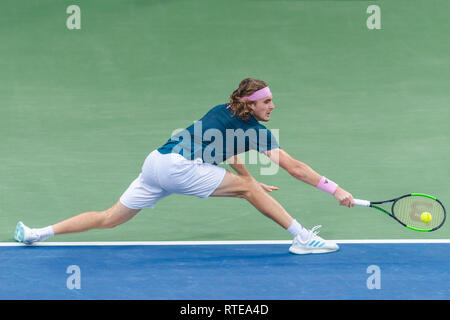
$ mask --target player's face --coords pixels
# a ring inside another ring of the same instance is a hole
[[[255,104],[250,105],[253,111],[253,116],[259,121],[269,121],[270,119],[270,115],[273,110],[275,107],[272,100],[272,96],[255,101]]]

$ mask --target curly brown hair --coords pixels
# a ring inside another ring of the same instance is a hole
[[[268,86],[268,84],[261,80],[250,78],[246,78],[241,81],[238,88],[230,96],[230,108],[233,112],[233,116],[238,115],[238,117],[246,122],[252,113],[252,109],[248,106],[255,103],[251,101],[241,101],[242,97],[248,96],[255,92]]]

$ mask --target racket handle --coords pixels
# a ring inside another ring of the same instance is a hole
[[[369,207],[371,203],[369,202],[371,201],[356,199],[354,199],[354,204],[357,206]]]

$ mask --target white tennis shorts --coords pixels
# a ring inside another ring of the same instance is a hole
[[[132,209],[153,208],[158,201],[167,196],[174,193],[195,196],[201,198],[206,198],[217,188],[224,178],[226,171],[224,168],[207,163],[203,163],[201,159],[192,160],[188,160],[179,154],[174,153],[166,154],[162,154],[155,150],[148,155],[143,165],[141,173],[130,185],[120,198],[120,202],[127,207]]]

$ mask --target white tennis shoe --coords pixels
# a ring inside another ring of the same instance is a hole
[[[327,240],[325,240],[317,235],[320,232],[315,230],[319,229],[322,226],[320,225],[314,227],[310,230],[306,240],[302,240],[299,234],[295,237],[289,251],[294,254],[300,254],[321,253],[325,253],[337,251],[339,247],[336,242]]]
[[[20,221],[17,224],[15,231],[14,238],[17,241],[21,243],[27,244],[31,244],[39,240],[39,235],[30,228],[25,225]]]

